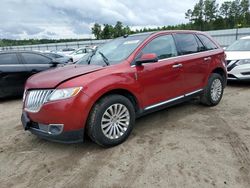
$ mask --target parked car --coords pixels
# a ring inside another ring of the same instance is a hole
[[[60,62],[55,61],[54,59],[44,55],[41,53],[30,51],[4,51],[0,52],[0,97],[13,96],[18,96],[23,94],[25,82],[30,76],[41,71],[43,71],[53,67],[56,67]]]
[[[87,54],[92,52],[94,51],[93,49],[89,47],[84,47],[86,48],[80,48],[76,50],[68,55],[73,61],[74,62],[78,61],[80,59]]]
[[[246,36],[248,37],[244,37],[239,40],[236,41],[232,44],[225,50],[226,54],[227,63],[228,77],[229,80],[246,80],[250,81],[250,36]]]
[[[62,49],[56,53],[63,55],[68,55],[76,50],[73,48],[64,48]]]
[[[157,110],[185,101],[197,96],[201,98],[201,102],[208,106],[215,106],[220,102],[227,79],[225,56],[223,49],[206,34],[193,31],[164,31],[158,32],[138,34],[121,37],[108,42],[92,53],[85,56],[76,64],[37,74],[29,79],[26,84],[24,96],[24,105],[22,116],[22,123],[25,130],[29,130],[34,134],[46,139],[62,142],[82,142],[85,133],[97,144],[108,147],[122,143],[130,134],[135,123],[136,118]]]
[[[59,62],[66,64],[69,63],[73,62],[73,59],[67,56],[66,56],[52,52],[43,52],[43,54],[52,58]]]

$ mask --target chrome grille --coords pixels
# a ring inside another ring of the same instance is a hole
[[[30,90],[32,91],[28,91],[28,93],[26,95],[25,109],[28,111],[32,112],[36,112],[40,110],[41,106],[46,102],[48,97],[53,91],[54,90]]]

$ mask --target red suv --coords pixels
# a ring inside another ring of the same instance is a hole
[[[41,137],[51,140],[70,143],[83,141],[85,133],[96,143],[103,146],[113,146],[122,143],[129,135],[135,123],[136,118],[151,112],[200,96],[201,103],[210,106],[218,105],[222,97],[227,78],[224,50],[206,34],[194,31],[163,31],[158,32],[138,34],[121,37],[108,42],[91,53],[83,57],[78,63],[39,73],[28,79],[25,89],[22,121],[24,128]]]

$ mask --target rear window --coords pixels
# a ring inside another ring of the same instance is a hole
[[[206,49],[207,50],[211,50],[219,48],[209,39],[209,38],[204,35],[200,34],[197,35],[201,41],[204,45]]]
[[[16,53],[7,53],[5,54],[0,54],[0,63],[1,65],[5,64],[6,65],[15,64],[19,64],[19,61],[18,61]]]
[[[21,55],[22,55],[24,59],[26,64],[49,64],[51,60],[51,59],[48,58],[44,56],[38,54],[30,53],[21,53]]]
[[[175,34],[175,38],[179,49],[180,54],[183,55],[189,54],[196,53],[200,51],[200,48],[198,44],[194,35],[192,34]]]

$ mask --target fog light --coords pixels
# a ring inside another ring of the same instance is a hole
[[[61,134],[63,130],[63,126],[65,125],[61,124],[50,124],[48,129],[48,133],[52,135],[56,135]]]

